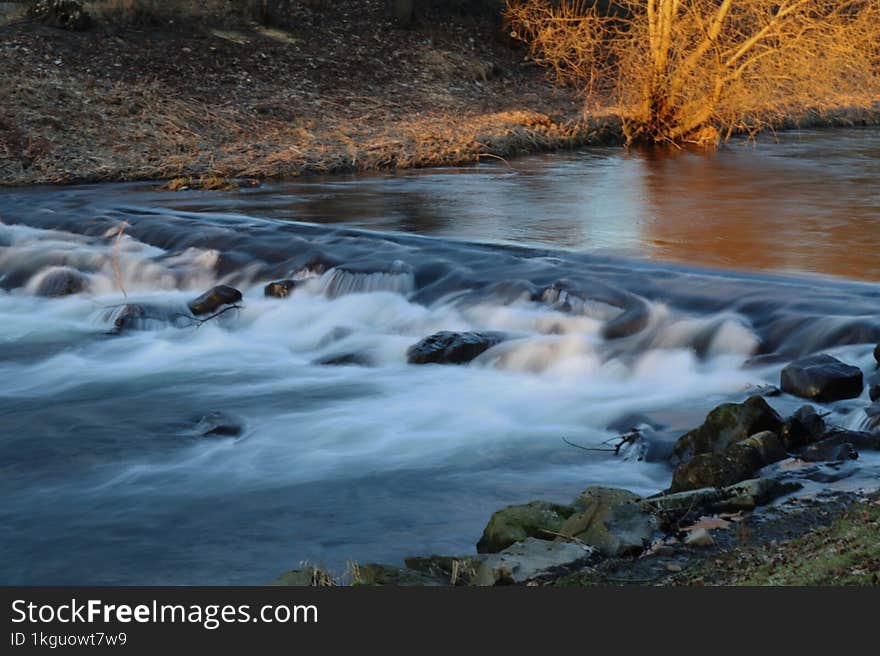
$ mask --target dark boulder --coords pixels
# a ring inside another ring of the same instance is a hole
[[[821,354],[794,361],[781,371],[781,386],[784,391],[792,395],[810,399],[820,402],[825,402],[858,397],[862,392],[864,386],[862,373],[859,368],[846,364],[835,358],[826,354]]]
[[[816,412],[813,406],[806,405],[799,408],[785,423],[782,429],[781,435],[785,448],[792,449],[816,442],[824,434],[826,427],[823,417]]]
[[[873,353],[875,360],[878,364],[879,367],[880,365],[880,344],[878,344],[874,349]]]
[[[272,282],[264,286],[264,294],[266,297],[287,298],[295,289],[297,285],[297,281],[288,279]]]
[[[697,454],[708,453],[722,454],[732,444],[743,440],[754,434],[764,431],[772,431],[778,435],[782,431],[783,420],[769,404],[760,396],[752,396],[742,403],[728,403],[717,407],[710,412],[702,425],[679,438],[673,450],[672,459],[674,463],[685,462]]]
[[[826,439],[813,444],[804,449],[799,456],[802,460],[809,462],[835,462],[858,458],[858,453],[852,443],[848,442],[844,442],[834,439]]]
[[[423,339],[407,350],[407,361],[412,364],[426,364],[430,363],[445,364],[461,364],[468,363],[493,346],[504,340],[505,336],[501,333],[491,332],[459,332],[441,331]]]
[[[821,441],[829,444],[834,443],[851,443],[858,450],[880,450],[880,434],[869,432],[835,428],[826,432],[823,436]]]
[[[86,290],[88,286],[88,280],[86,276],[78,271],[65,267],[55,267],[48,271],[40,280],[35,291],[35,295],[46,297],[62,297],[77,294]]]
[[[215,312],[224,306],[232,305],[242,300],[242,295],[240,291],[229,286],[223,285],[218,285],[209,290],[197,298],[189,302],[188,306],[191,312],[195,315],[201,315],[210,314]]]
[[[724,453],[701,453],[677,467],[673,475],[672,484],[669,491],[673,493],[710,487],[725,487],[737,483],[750,477],[754,470]]]

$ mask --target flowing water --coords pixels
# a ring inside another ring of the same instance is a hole
[[[658,453],[721,401],[743,399],[754,386],[777,383],[780,367],[793,357],[822,350],[872,371],[872,347],[880,340],[880,130],[788,133],[777,143],[732,147],[716,154],[655,155],[608,149],[526,158],[502,165],[347,178],[309,179],[232,192],[161,192],[151,183],[0,190],[0,583],[260,584],[306,560],[341,572],[346,560],[398,562],[411,553],[470,553],[492,510],[538,497],[565,502],[589,484],[606,484],[649,495],[668,486],[672,470],[657,456],[578,450],[567,441],[595,449],[627,427],[650,424]],[[437,330],[502,330],[509,338],[466,366],[408,365],[406,348]],[[219,282],[243,291],[243,307],[202,323],[185,317],[185,302]],[[125,302],[160,310],[116,335],[111,328]],[[830,408],[839,424],[861,425],[868,394]],[[213,412],[242,427],[239,437],[203,436]],[[300,282],[288,299],[264,298],[264,283],[289,276]],[[878,476],[880,464],[868,456],[848,466],[854,482]],[[78,281],[79,294],[47,298],[58,281]],[[801,404],[784,396],[770,400],[784,414]]]

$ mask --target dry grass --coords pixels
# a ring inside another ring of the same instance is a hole
[[[517,36],[528,42],[535,57],[550,68],[556,78],[578,84],[592,96],[615,96],[629,141],[713,143],[736,132],[751,132],[779,124],[785,119],[808,108],[826,110],[843,106],[870,107],[880,99],[880,70],[877,65],[880,40],[880,0],[616,0],[617,12],[601,11],[603,4],[587,0],[510,0],[508,16]]]
[[[475,43],[471,26],[437,35],[382,27],[380,2],[372,2],[374,16],[359,24],[347,13],[303,31],[238,27],[236,40],[215,29],[199,27],[73,32],[26,26],[0,32],[0,55],[20,62],[16,68],[0,68],[0,185],[157,179],[172,180],[172,188],[212,188],[229,186],[230,179],[287,177],[305,174],[453,165],[621,138],[614,119],[582,120],[574,92],[555,89],[536,68],[520,65],[521,57],[488,40]]]

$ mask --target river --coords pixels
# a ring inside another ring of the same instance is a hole
[[[650,422],[659,443],[668,444],[721,401],[743,399],[754,386],[778,384],[779,368],[796,356],[824,350],[872,372],[874,345],[880,341],[880,130],[850,130],[782,133],[776,141],[734,145],[713,154],[628,152],[614,147],[538,156],[465,168],[298,180],[227,192],[164,192],[151,183],[0,189],[0,578],[3,584],[259,584],[305,561],[341,572],[347,561],[399,563],[407,554],[470,553],[492,511],[506,505],[540,498],[566,502],[587,485],[605,484],[649,495],[668,486],[672,470],[661,460],[577,449],[567,442],[596,449],[633,423]],[[119,304],[138,303],[176,309],[218,282],[243,291],[242,308],[201,324],[148,322],[120,335],[108,334]],[[495,330],[510,337],[467,366],[409,365],[406,348],[438,330]],[[828,408],[835,422],[858,427],[868,393]],[[218,412],[243,429],[238,437],[202,436],[203,418]],[[65,297],[43,297],[47,279],[60,273],[79,279],[82,291]],[[263,285],[288,276],[300,282],[288,299],[264,298]],[[869,457],[847,465],[853,482],[877,476],[880,464]],[[784,414],[801,404],[784,395],[769,400]]]

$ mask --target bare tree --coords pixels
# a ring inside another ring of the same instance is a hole
[[[880,72],[877,65],[880,40],[880,0],[617,0],[611,3],[592,0],[509,0],[507,15],[516,36],[528,42],[536,59],[548,64],[560,79],[577,82],[593,95],[606,94],[616,99],[629,141],[717,143],[718,139],[740,130],[754,130],[808,108],[822,108],[837,104],[869,104],[880,99]]]

